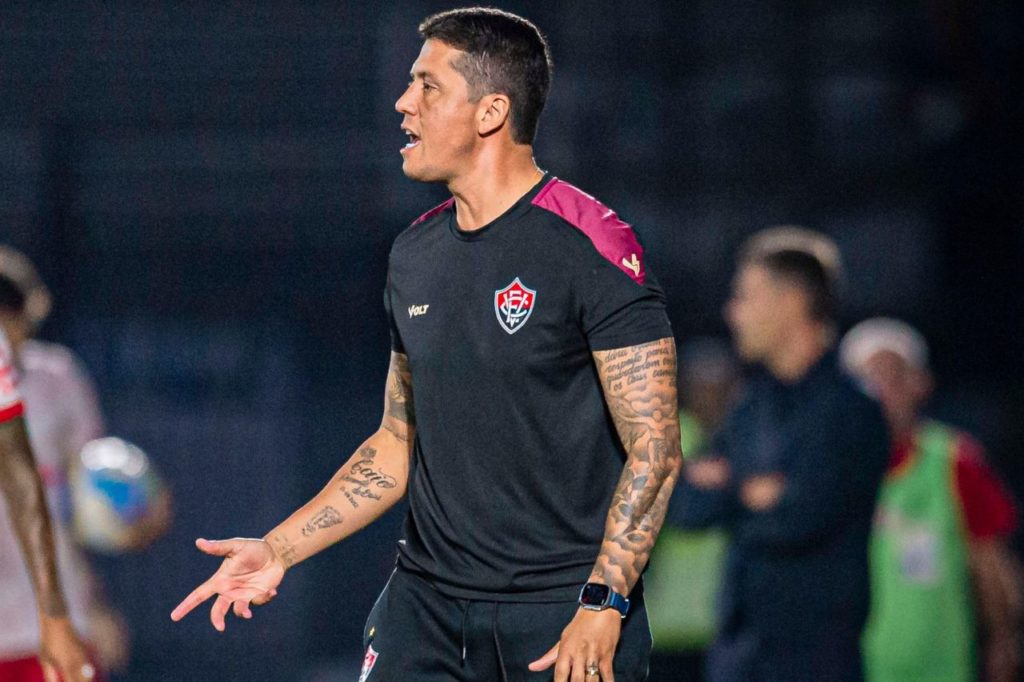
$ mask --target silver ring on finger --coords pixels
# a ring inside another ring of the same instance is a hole
[[[600,673],[599,667],[597,663],[589,663],[586,668],[586,677],[599,677]]]

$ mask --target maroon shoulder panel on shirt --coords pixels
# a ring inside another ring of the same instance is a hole
[[[1017,526],[1017,514],[1014,502],[995,473],[986,462],[982,445],[966,434],[961,433],[957,436],[954,459],[956,488],[969,536],[974,541],[1006,537],[1013,533]]]
[[[643,251],[631,225],[621,220],[615,212],[590,195],[566,182],[554,178],[533,198],[532,203],[561,217],[586,235],[600,254],[630,277],[636,283],[642,285],[645,279]]]
[[[429,210],[414,221],[411,225],[416,225],[426,221],[452,206],[454,202],[454,196],[439,205]]]

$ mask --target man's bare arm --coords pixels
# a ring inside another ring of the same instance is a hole
[[[36,595],[40,612],[46,616],[57,618],[67,616],[67,609],[58,579],[52,528],[42,486],[23,420],[17,418],[0,425],[0,487],[3,491],[15,532],[22,549]]]
[[[1021,571],[1016,559],[1002,538],[982,541],[972,542],[969,548],[969,562],[978,606],[979,618],[985,637],[986,649],[983,656],[987,674],[986,679],[995,682],[1017,680],[1022,664],[1020,652],[1022,621],[1023,612]]]
[[[627,459],[608,514],[602,546],[590,579],[607,584],[622,595],[630,594],[646,564],[663,522],[682,461],[677,402],[675,342],[671,337],[649,343],[593,353],[608,407],[627,454]]]
[[[270,532],[265,537],[286,568],[355,533],[381,516],[404,496],[408,481],[409,465],[415,433],[415,421],[410,370],[407,355],[392,352],[387,381],[383,418],[380,426],[336,473],[320,493]]]
[[[40,632],[40,647],[38,656],[47,680],[60,678],[68,682],[88,682],[94,675],[85,650],[71,624],[58,576],[52,525],[42,485],[23,419],[16,418],[0,425],[0,488],[6,501],[13,527],[27,565],[37,600]]]
[[[383,418],[380,427],[335,474],[321,492],[260,540],[237,538],[219,541],[197,540],[197,548],[208,554],[225,557],[220,567],[213,575],[189,594],[171,613],[172,620],[178,621],[209,598],[218,595],[211,610],[211,622],[217,630],[225,630],[225,617],[230,609],[241,618],[252,618],[250,604],[261,605],[274,598],[287,569],[359,530],[378,518],[404,496],[407,486],[410,460],[415,432],[411,378],[407,356],[392,352],[389,369]]]

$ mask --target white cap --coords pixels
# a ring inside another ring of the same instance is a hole
[[[915,329],[905,322],[893,318],[877,317],[863,321],[852,328],[843,338],[840,344],[839,353],[843,365],[849,372],[856,372],[863,364],[880,351],[888,351],[896,354],[911,366],[923,370],[929,367],[929,350],[924,337]]]

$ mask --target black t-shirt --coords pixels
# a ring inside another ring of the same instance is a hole
[[[452,199],[424,215],[394,240],[384,301],[391,321],[393,350],[409,356],[416,421],[416,436],[408,489],[409,511],[399,549],[399,565],[427,576],[442,591],[455,597],[525,601],[574,599],[599,553],[608,508],[626,456],[608,412],[591,352],[635,345],[671,336],[663,293],[645,267],[643,250],[630,226],[594,198],[548,175],[495,221],[474,232],[459,231]]]

